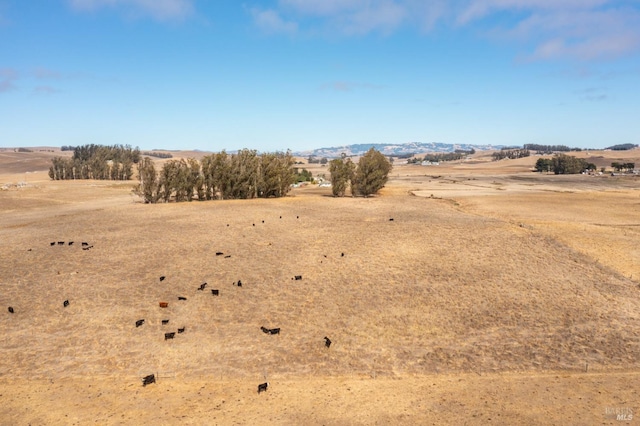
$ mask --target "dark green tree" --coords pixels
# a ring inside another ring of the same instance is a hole
[[[582,172],[587,169],[587,164],[586,160],[578,158],[564,154],[556,154],[552,159],[552,168],[555,174],[577,174]]]
[[[373,148],[372,148],[360,158],[357,169],[355,174],[354,187],[356,194],[362,195],[366,197],[376,193],[383,188],[387,181],[392,165],[386,157],[381,153]]]
[[[546,158],[539,158],[536,162],[535,166],[535,170],[538,172],[550,172],[552,169],[552,159]]]
[[[356,166],[355,165],[350,158],[348,158],[343,154],[341,158],[330,161],[329,166],[329,170],[331,177],[332,193],[334,197],[344,197],[347,187],[351,185],[354,179]],[[353,188],[352,191],[352,196],[353,195]]]
[[[142,197],[145,203],[156,203],[160,197],[159,190],[159,183],[157,173],[153,161],[148,158],[144,158],[138,162],[138,172],[140,183],[134,191],[137,194]]]

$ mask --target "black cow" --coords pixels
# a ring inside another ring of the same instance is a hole
[[[230,258],[231,256],[232,255],[228,255],[224,256],[224,258]]]
[[[282,216],[278,217],[281,219],[282,219]]]
[[[82,246],[88,246],[88,243],[86,242],[82,242]]]
[[[392,218],[390,218],[389,221],[394,221],[394,219]]]
[[[56,241],[52,242],[51,241],[50,246],[55,246],[56,242],[54,242]]]
[[[188,299],[185,297],[180,296],[179,295],[178,300],[182,300],[185,301]]]
[[[71,241],[67,244],[70,246],[74,244],[74,243],[75,242]]]
[[[270,383],[266,382],[258,385],[258,393],[265,392],[267,391],[269,384]]]
[[[58,241],[58,245],[61,245],[59,246],[64,245],[64,241]]]
[[[239,287],[242,287],[242,283],[241,280],[238,280],[237,283],[233,283]]]
[[[135,324],[136,324],[136,328],[144,324],[145,320],[143,319],[139,319],[141,320],[137,320]]]
[[[154,373],[150,375],[146,376],[142,379],[143,381],[143,386],[154,383],[156,382]]]
[[[262,326],[261,329],[265,334],[275,335],[276,334],[280,334],[280,328],[277,328],[269,329]]]
[[[160,276],[159,280],[161,281],[161,282],[165,280],[165,276]]]
[[[344,257],[345,255],[343,251],[341,254],[341,257]]]
[[[263,223],[265,223],[263,219],[262,222]]]
[[[164,337],[165,341],[169,339],[173,339],[175,335],[175,332],[171,332],[169,333],[165,333]]]
[[[67,300],[66,299],[63,303],[63,307],[65,307],[65,308],[69,306],[69,301]]]
[[[8,312],[13,314],[14,312],[14,308],[12,307],[8,307]]]
[[[207,285],[206,281],[205,283],[201,284],[199,288],[198,289],[198,290],[203,291]]]
[[[93,245],[85,247],[81,248],[84,250],[85,250],[85,251],[90,249],[93,248]]]
[[[217,296],[219,295],[219,290],[217,289],[213,289],[212,290],[211,289],[212,295]]]
[[[325,342],[325,346],[328,348],[330,348],[332,342],[331,341],[328,337],[325,336],[324,338]]]
[[[162,325],[165,325],[169,323],[169,319],[166,319],[162,320]]]
[[[299,216],[296,216],[296,219],[299,219]]]
[[[298,280],[302,280],[302,276],[301,275],[297,275],[293,277],[295,278],[293,279]]]
[[[216,254],[215,252],[216,256],[220,256],[224,254],[223,252],[216,252]]]
[[[179,334],[184,332],[185,331],[185,327],[181,327],[183,328],[179,328],[178,331]]]

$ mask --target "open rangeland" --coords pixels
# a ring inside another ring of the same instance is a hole
[[[0,216],[0,424],[352,424],[637,424],[640,413],[640,178],[629,176],[556,176],[531,173],[535,158],[491,162],[487,156],[437,167],[396,165],[385,189],[375,198],[331,198],[330,188],[300,187],[283,199],[202,202],[145,205],[130,192],[134,182],[86,181],[49,181],[45,168],[51,152],[0,153]],[[598,152],[604,167],[616,158],[640,158],[637,150],[624,153]],[[155,373],[156,382],[142,387],[142,377]],[[280,334],[264,334],[259,327],[280,328]],[[256,392],[262,382],[270,382],[266,392]],[[329,173],[325,168],[314,166],[314,173]],[[325,348],[325,335],[333,341]]]

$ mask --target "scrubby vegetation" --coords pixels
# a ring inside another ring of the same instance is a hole
[[[145,157],[139,164],[139,173],[140,183],[134,191],[148,203],[167,202],[172,200],[177,202],[197,200],[267,198],[272,197],[282,197],[286,195],[295,179],[293,168],[294,161],[290,152],[267,153],[258,155],[256,150],[243,149],[236,154],[228,154],[224,151],[203,157],[201,163],[194,159],[169,160],[158,173],[152,160]]]
[[[52,165],[49,170],[49,177],[54,180],[85,179],[114,180],[130,180],[133,175],[133,165],[140,161],[140,153],[138,148],[133,149],[130,145],[119,145],[107,146],[90,144],[74,148],[74,153],[72,158],[56,157],[52,158]]]
[[[297,168],[294,168],[295,178],[295,182],[312,182],[313,180],[313,174],[306,169],[302,168],[304,169],[301,170]]]

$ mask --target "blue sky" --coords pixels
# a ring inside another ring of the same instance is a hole
[[[433,142],[516,145],[535,143],[597,148],[623,143],[640,143],[640,0],[275,0],[271,1],[191,0],[0,0],[0,147],[96,144],[128,144],[145,149],[170,149],[233,150],[247,147],[261,151],[296,150],[361,143]]]

